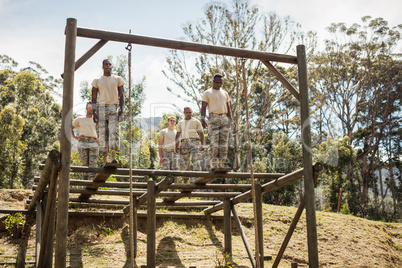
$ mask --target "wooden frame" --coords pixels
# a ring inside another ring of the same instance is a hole
[[[303,169],[292,179],[304,177],[307,226],[307,232],[309,263],[309,267],[319,267],[318,254],[313,173],[311,146],[311,137],[309,117],[309,107],[305,47],[301,45],[297,46],[297,56],[287,55],[242,49],[196,43],[113,32],[83,28],[77,28],[77,20],[73,18],[67,18],[66,37],[63,92],[61,147],[61,169],[60,173],[58,206],[56,238],[56,267],[66,267],[66,248],[68,217],[68,205],[69,197],[71,144],[67,136],[71,134],[71,118],[68,113],[72,110],[73,98],[74,71],[108,41],[112,41],[190,51],[253,59],[260,60],[284,85],[300,102],[301,115],[303,158]],[[299,93],[277,70],[269,61],[297,64],[299,76]],[[76,36],[89,38],[100,39],[98,43],[79,60],[75,62]],[[229,207],[250,197],[250,192],[233,198],[223,204],[227,212],[229,203]],[[262,186],[262,193],[278,186],[274,184]],[[154,203],[155,194],[147,196],[149,202]],[[206,176],[200,184],[204,184],[213,178]],[[286,184],[290,181],[281,179],[282,183]]]

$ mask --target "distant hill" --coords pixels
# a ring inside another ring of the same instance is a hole
[[[162,118],[163,117],[149,117],[147,118],[138,118],[134,119],[134,124],[142,129],[147,133],[148,133],[154,130],[157,130],[158,125],[160,122]]]

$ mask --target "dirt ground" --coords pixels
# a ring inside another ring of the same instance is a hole
[[[320,267],[402,267],[402,224],[376,222],[351,216],[332,213],[317,212],[317,224]],[[176,220],[164,219],[157,222],[157,234],[156,263],[158,267],[215,267],[222,263],[224,258],[220,250],[223,248],[223,239],[222,220]],[[68,247],[68,267],[130,267],[129,250],[130,246],[128,218],[80,217],[70,217],[69,224]],[[264,255],[270,255],[275,259],[285,235],[296,211],[295,207],[288,207],[264,205],[264,229]],[[304,214],[297,226],[283,257],[280,263],[280,267],[290,267],[292,262],[297,262],[299,266],[307,266],[308,258],[306,232],[306,223]],[[10,209],[24,209],[24,200],[32,191],[12,190],[0,190],[0,207]],[[238,229],[233,222],[233,235],[232,239],[233,249],[233,267],[251,267],[249,260]],[[254,229],[251,203],[236,205],[236,210],[242,221],[243,229],[247,237],[250,247],[254,250]],[[6,231],[0,231],[0,262],[12,261],[17,252],[19,239],[11,237]],[[146,220],[139,217],[138,240],[137,238],[138,252],[135,262],[137,267],[146,264]],[[35,225],[31,231],[27,251],[27,261],[33,261],[35,252]],[[273,260],[266,260],[265,267],[272,266]],[[28,267],[34,267],[31,263]],[[3,267],[14,267],[11,265]]]

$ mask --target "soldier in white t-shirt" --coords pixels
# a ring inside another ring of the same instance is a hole
[[[168,118],[168,128],[162,129],[159,134],[159,148],[158,153],[159,151],[160,164],[163,170],[178,170],[178,156],[175,150],[175,145],[176,131],[174,128],[176,123],[176,119],[173,115]]]
[[[89,102],[86,107],[86,116],[77,118],[73,121],[72,126],[72,137],[78,141],[78,149],[81,162],[81,166],[97,167],[97,161],[99,157],[98,141],[97,136],[96,129],[96,125],[93,120],[93,115],[92,104]],[[94,178],[96,174],[83,173],[83,178],[86,179],[90,178]],[[75,135],[74,129],[78,129],[79,133],[78,137]]]
[[[106,59],[102,62],[103,75],[92,82],[92,107],[94,111],[94,115],[93,119],[95,123],[98,123],[99,137],[99,148],[104,165],[108,162],[108,156],[109,148],[111,151],[111,162],[117,163],[116,153],[119,149],[119,122],[123,121],[124,101],[124,82],[121,77],[111,73],[112,69],[112,64],[110,60]],[[96,111],[96,105],[98,99],[98,114]]]
[[[177,126],[176,143],[176,152],[180,154],[180,170],[189,170],[190,164],[190,158],[193,165],[193,171],[202,171],[202,157],[200,152],[204,151],[205,141],[203,129],[201,123],[198,119],[192,117],[193,110],[189,107],[185,107],[184,110],[185,118],[180,121]]]
[[[213,81],[213,87],[205,91],[202,97],[201,120],[203,127],[208,129],[208,136],[210,141],[211,159],[211,168],[227,167],[226,163],[228,150],[229,131],[233,127],[231,108],[231,100],[228,92],[222,89],[221,88],[223,80],[221,74],[215,74]],[[209,111],[208,125],[205,120],[207,106]]]

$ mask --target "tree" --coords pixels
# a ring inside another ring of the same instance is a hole
[[[399,30],[402,26],[390,28],[387,22],[381,18],[373,19],[368,16],[362,18],[363,25],[355,24],[349,27],[342,23],[332,24],[328,29],[333,36],[332,40],[326,40],[326,49],[314,58],[316,77],[315,83],[317,89],[320,85],[326,101],[326,105],[340,121],[342,134],[348,136],[352,146],[359,146],[362,150],[358,152],[357,159],[361,163],[350,162],[347,168],[347,177],[349,181],[351,195],[357,190],[361,191],[361,200],[364,210],[368,206],[368,190],[373,181],[375,155],[380,148],[390,116],[392,116],[394,122],[400,121],[400,110],[394,106],[395,101],[399,98],[401,65],[400,60],[393,52],[398,42],[401,38]],[[356,200],[350,199],[349,205],[352,212],[357,213],[359,208]],[[355,172],[359,165],[361,169],[362,187],[360,187]]]
[[[45,160],[48,151],[57,145],[61,119],[61,106],[55,102],[53,95],[57,95],[57,92],[61,85],[61,81],[48,75],[47,71],[37,63],[31,62],[29,66],[17,71],[15,69],[18,65],[14,60],[5,55],[1,55],[0,60],[4,69],[0,70],[0,112],[5,117],[12,120],[4,120],[8,123],[2,126],[4,130],[2,140],[5,144],[5,148],[10,148],[3,151],[3,163],[8,163],[13,167],[12,172],[7,175],[8,170],[0,169],[0,176],[8,176],[11,174],[9,187],[13,188],[18,181],[18,185],[27,186],[29,182],[33,180],[35,170],[40,162]]]
[[[241,59],[216,55],[200,54],[196,57],[191,56],[187,53],[173,50],[167,58],[167,69],[162,72],[174,83],[175,88],[166,88],[175,96],[189,102],[195,103],[200,110],[201,104],[201,97],[204,91],[212,86],[212,77],[217,72],[223,73],[225,78],[222,88],[227,90],[233,101],[232,105],[233,109],[232,114],[235,123],[234,136],[234,170],[238,169],[240,165],[242,143],[246,140],[244,134],[244,123],[245,119],[244,106],[245,99],[243,83],[249,90],[248,100],[250,109],[251,127],[256,128],[251,134],[262,143],[268,141],[269,133],[268,128],[273,125],[269,124],[270,112],[282,97],[283,88],[272,75],[267,81],[267,72],[260,62],[245,61],[244,66],[246,79],[242,78],[243,69]],[[217,45],[266,51],[288,53],[298,38],[303,36],[300,30],[300,26],[288,17],[282,19],[274,13],[265,14],[255,6],[250,6],[248,0],[233,0],[229,7],[219,2],[210,4],[204,11],[204,17],[194,24],[190,22],[184,26],[183,31],[187,39],[191,41]],[[294,113],[290,112],[290,116],[294,116]]]

